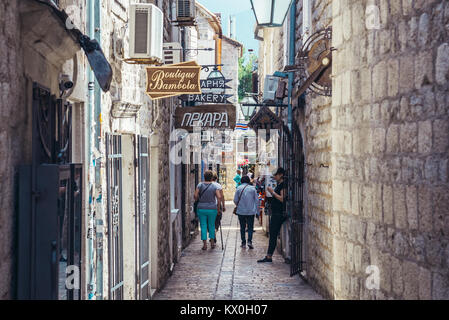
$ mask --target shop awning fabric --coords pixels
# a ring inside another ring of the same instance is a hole
[[[49,60],[61,65],[66,61],[70,59],[82,48],[86,55],[98,82],[103,91],[108,92],[112,78],[112,69],[97,41],[86,36],[77,28],[67,28],[66,23],[69,18],[66,12],[59,9],[51,0],[24,0],[19,2],[20,4],[19,10],[21,18],[23,41],[27,42],[40,53]]]
[[[273,129],[279,129],[283,128],[283,121],[273,112],[267,107],[261,107],[257,113],[249,120],[248,126],[256,132],[260,129],[264,129],[268,130]]]

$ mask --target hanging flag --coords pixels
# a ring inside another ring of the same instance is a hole
[[[248,130],[248,125],[246,124],[241,123],[237,123],[235,127],[235,130]]]

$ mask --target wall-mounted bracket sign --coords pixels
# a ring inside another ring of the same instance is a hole
[[[204,128],[229,129],[234,130],[236,123],[236,107],[231,104],[219,104],[215,105],[206,105],[191,107],[177,108],[175,111],[175,129],[184,129],[192,133],[195,126],[200,126]]]
[[[147,85],[146,92],[152,100],[171,97],[184,94],[201,94],[200,77],[200,73],[201,67],[194,61],[171,65],[147,67]]]
[[[316,32],[306,40],[301,51],[299,51],[297,57],[300,62],[299,68],[302,80],[301,85],[295,92],[295,97],[299,97],[308,89],[317,94],[325,96],[332,96],[332,81],[331,77],[332,71],[332,51],[335,49],[331,47],[332,37],[332,29],[330,26],[329,28],[322,30]]]
[[[192,102],[211,103],[228,104],[230,103],[227,99],[233,96],[234,95],[228,94],[223,94],[207,93],[203,93],[201,94],[195,94],[183,95],[179,98],[184,101]]]

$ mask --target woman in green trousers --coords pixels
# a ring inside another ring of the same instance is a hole
[[[195,201],[198,201],[197,211],[201,229],[201,238],[203,241],[203,250],[207,250],[207,234],[209,230],[209,236],[211,243],[211,248],[214,249],[216,245],[215,228],[215,219],[222,203],[221,194],[218,185],[213,183],[213,171],[206,171],[204,174],[204,182],[199,183],[194,194]]]

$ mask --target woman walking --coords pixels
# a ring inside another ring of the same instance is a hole
[[[234,202],[236,206],[236,212],[238,216],[240,224],[241,242],[242,240],[241,246],[242,248],[246,247],[246,225],[248,228],[248,245],[249,249],[254,249],[252,242],[254,223],[254,218],[258,211],[258,194],[255,187],[251,183],[249,176],[244,176],[241,181],[242,184],[237,188],[234,198]]]
[[[277,185],[275,189],[268,187],[267,191],[271,193],[272,197],[270,204],[271,204],[271,217],[269,227],[269,244],[266,257],[263,259],[256,261],[259,263],[272,262],[272,256],[275,250],[278,236],[282,225],[286,219],[283,214],[284,198],[284,177],[285,171],[283,168],[279,168],[274,175]]]
[[[221,193],[217,184],[213,183],[213,171],[206,171],[204,174],[205,181],[198,184],[194,196],[195,201],[198,201],[197,211],[200,222],[201,232],[201,238],[203,241],[203,245],[202,250],[207,250],[207,236],[208,230],[211,244],[211,249],[214,249],[216,245],[215,228],[215,221],[218,211],[220,211],[222,202]]]

